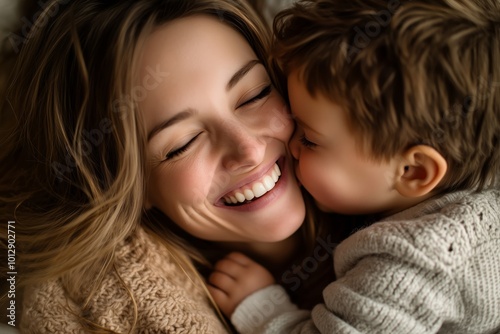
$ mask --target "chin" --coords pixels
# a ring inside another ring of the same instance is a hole
[[[305,209],[303,215],[298,215],[293,219],[284,218],[279,221],[276,226],[266,232],[261,234],[263,236],[260,241],[265,242],[279,242],[287,239],[293,235],[294,233],[298,231],[304,222]],[[301,217],[301,219],[297,219],[296,217]]]

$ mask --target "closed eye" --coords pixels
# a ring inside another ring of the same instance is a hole
[[[186,152],[189,148],[201,134],[203,132],[201,132],[194,137],[188,142],[183,146],[179,148],[173,150],[166,154],[164,161],[166,161],[176,157]]]
[[[305,136],[306,135],[302,135],[299,140],[304,147],[313,148],[317,146],[318,145],[308,140]]]
[[[237,107],[239,108],[249,104],[253,103],[266,97],[269,96],[272,90],[272,85],[270,84],[265,87],[255,96],[244,102]]]

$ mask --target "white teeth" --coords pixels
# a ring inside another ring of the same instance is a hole
[[[245,188],[244,193],[246,200],[252,200],[255,196],[251,189],[246,189]]]
[[[279,177],[276,171],[274,169],[271,175],[273,181],[276,182],[278,182],[276,181],[280,178]]]
[[[271,176],[265,176],[265,178],[263,180],[263,186],[264,186],[266,191],[269,191],[274,188],[275,184],[275,182]]]
[[[241,189],[231,195],[223,197],[224,202],[227,204],[232,204],[243,203],[246,201],[250,201],[255,198],[259,198],[274,188],[276,183],[279,179],[281,172],[278,165],[275,164],[270,174],[263,177],[263,179],[252,184],[251,188]]]
[[[267,191],[263,184],[259,182],[258,182],[254,184],[252,188],[253,193],[257,198],[260,197],[266,193]]]
[[[242,193],[238,192],[234,194],[236,195],[235,196],[237,200],[237,202],[241,202],[241,203],[245,201],[246,199],[244,195]]]

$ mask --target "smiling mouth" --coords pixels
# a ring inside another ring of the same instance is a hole
[[[246,204],[252,202],[257,199],[261,197],[273,189],[280,178],[281,174],[281,171],[277,163],[275,163],[268,173],[258,180],[241,188],[235,190],[230,193],[226,194],[222,199],[226,206],[238,206]]]

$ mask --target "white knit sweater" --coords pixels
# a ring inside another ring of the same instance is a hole
[[[277,285],[259,291],[247,298],[235,311],[231,320],[241,333],[401,333],[500,334],[500,190],[489,190],[478,194],[454,193],[426,201],[357,232],[341,243],[336,249],[334,255],[334,267],[338,279],[327,286],[323,293],[325,303],[316,306],[312,312],[300,310],[290,302],[284,291]]]
[[[138,318],[135,330],[129,333],[212,333],[214,334],[227,333],[216,315],[201,287],[190,280],[174,262],[167,250],[156,242],[144,230],[140,229],[117,250],[116,268],[125,283],[134,295],[137,303]],[[73,299],[68,297],[60,281],[51,281],[29,290],[25,300],[20,333],[55,333],[68,334],[85,333],[75,314],[82,315],[81,305]],[[108,329],[121,333],[128,333],[133,321],[134,306],[115,273],[109,273],[90,303],[90,310],[84,315],[89,319]]]

